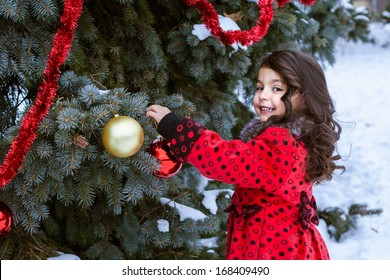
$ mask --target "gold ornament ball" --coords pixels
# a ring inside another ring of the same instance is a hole
[[[141,147],[143,143],[144,139],[144,135],[143,130],[140,124],[134,119],[130,117],[126,116],[116,116],[108,121],[104,127],[102,133],[102,141],[105,148],[110,154],[116,157],[123,158],[131,156],[135,154]]]

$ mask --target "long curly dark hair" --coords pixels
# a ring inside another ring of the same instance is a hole
[[[307,180],[318,183],[324,180],[328,180],[332,179],[335,169],[341,169],[344,173],[345,167],[341,165],[337,165],[336,161],[342,159],[336,150],[336,142],[339,140],[342,129],[338,123],[333,117],[335,110],[334,104],[328,90],[325,75],[322,68],[314,58],[303,52],[292,50],[280,50],[272,53],[263,60],[261,67],[267,67],[278,73],[286,84],[288,89],[282,98],[286,108],[286,114],[283,116],[270,118],[263,125],[263,129],[273,125],[281,125],[284,123],[290,123],[301,117],[307,118],[311,124],[309,129],[302,128],[303,133],[299,136],[298,140],[303,142],[308,150],[309,155],[306,162]],[[305,104],[302,110],[293,110],[291,100],[292,95],[298,92],[301,94]]]

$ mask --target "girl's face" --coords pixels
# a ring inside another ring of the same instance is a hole
[[[278,73],[271,69],[266,67],[262,67],[259,72],[258,77],[255,94],[253,100],[254,109],[262,122],[264,122],[274,115],[279,116],[284,115],[286,110],[284,104],[281,99],[283,95],[287,92],[287,86],[284,82],[281,77]]]

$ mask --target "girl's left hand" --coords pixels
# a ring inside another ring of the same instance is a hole
[[[161,120],[164,117],[171,112],[169,108],[159,105],[154,104],[156,105],[151,105],[151,106],[147,108],[146,116],[150,118],[153,118],[157,123],[158,124]]]

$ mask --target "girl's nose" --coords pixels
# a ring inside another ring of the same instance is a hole
[[[260,100],[268,100],[269,98],[269,92],[265,87],[260,94],[259,97]]]

